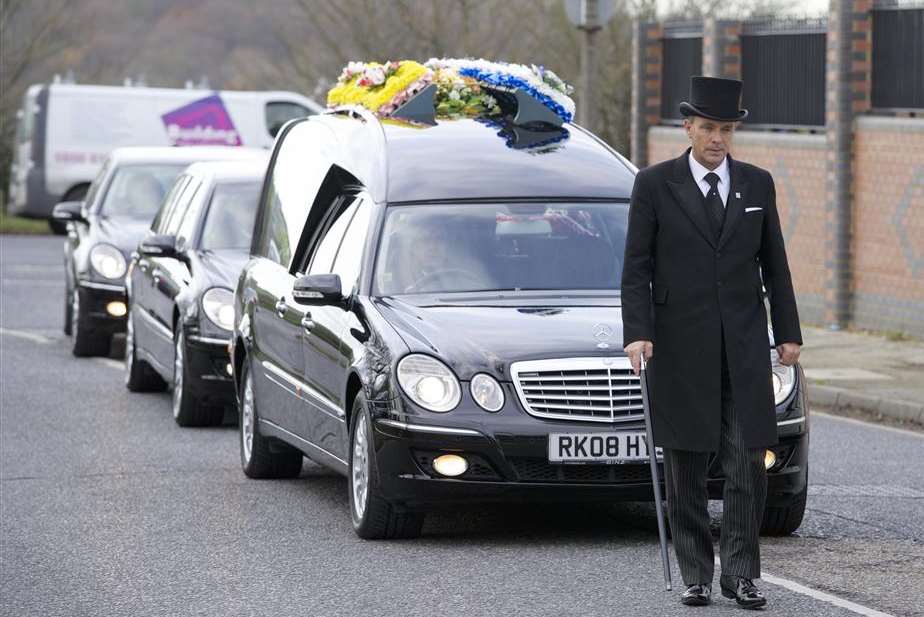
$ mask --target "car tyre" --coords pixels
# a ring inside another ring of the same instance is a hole
[[[125,359],[125,384],[128,390],[135,392],[158,391],[165,389],[166,384],[147,362],[137,358],[134,327],[134,321],[130,304],[126,322]]]
[[[174,380],[172,388],[172,405],[173,417],[178,425],[184,427],[215,426],[221,424],[223,417],[223,408],[219,406],[211,406],[203,404],[191,391],[190,383],[191,377],[187,360],[188,354],[185,336],[182,325],[177,324],[174,340],[175,344],[174,371]]]
[[[72,352],[75,357],[103,356],[108,355],[111,341],[109,335],[100,335],[89,327],[85,308],[81,300],[80,287],[75,287],[71,293],[71,300],[72,304],[71,311],[71,326],[73,342]]]
[[[243,473],[248,477],[255,479],[277,479],[297,477],[301,472],[303,456],[300,451],[282,442],[264,437],[259,431],[257,407],[253,388],[252,373],[246,360],[242,369],[240,392],[239,416],[240,454]]]
[[[66,336],[71,336],[73,331],[73,314],[72,309],[73,305],[72,296],[72,292],[69,285],[66,284],[66,287],[64,299],[64,320],[63,331]]]
[[[386,539],[415,538],[420,537],[425,517],[425,513],[398,510],[383,497],[380,490],[375,453],[372,443],[372,426],[364,396],[360,392],[353,404],[348,478],[350,510],[354,529],[357,535],[365,539]]]
[[[805,511],[807,499],[807,482],[805,487],[795,495],[791,502],[783,506],[765,507],[761,528],[761,535],[770,536],[787,536],[796,531],[801,525]]]

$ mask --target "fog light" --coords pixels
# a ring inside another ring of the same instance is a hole
[[[107,304],[106,309],[109,314],[114,317],[121,317],[125,316],[127,311],[125,302],[119,301],[112,301]]]
[[[233,373],[232,372],[232,365],[230,362],[226,364],[226,372],[230,377]]]
[[[768,470],[772,468],[776,463],[777,459],[775,454],[772,450],[767,450],[765,454],[765,468]]]
[[[461,456],[453,454],[445,454],[434,459],[432,465],[436,472],[444,476],[451,477],[456,477],[465,473],[468,468],[468,464],[465,458]]]

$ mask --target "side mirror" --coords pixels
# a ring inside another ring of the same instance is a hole
[[[344,301],[340,277],[336,274],[303,275],[295,280],[293,287],[292,296],[294,301],[299,304],[306,305],[337,304]]]
[[[52,218],[57,221],[66,222],[87,222],[83,212],[83,202],[79,201],[68,201],[56,204],[52,212]]]
[[[171,257],[175,258],[179,256],[176,245],[176,238],[174,235],[152,234],[140,242],[138,249],[139,254],[146,257]]]

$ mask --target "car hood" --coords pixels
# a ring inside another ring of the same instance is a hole
[[[426,304],[391,297],[376,299],[375,305],[403,339],[411,351],[433,355],[447,363],[463,381],[480,372],[487,372],[502,380],[509,380],[509,364],[515,361],[544,358],[624,355],[621,310],[618,298],[611,298],[551,304],[532,301],[523,302],[507,301],[494,303]]]
[[[222,249],[213,251],[197,251],[197,260],[199,268],[193,267],[194,274],[204,289],[217,286],[234,290],[237,284],[238,277],[249,258],[249,252],[245,250]]]
[[[94,243],[106,243],[117,246],[127,258],[135,250],[150,228],[150,221],[123,217],[101,217],[96,220]]]

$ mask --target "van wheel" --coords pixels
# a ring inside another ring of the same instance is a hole
[[[71,293],[71,325],[73,344],[72,351],[73,355],[79,357],[102,356],[108,355],[111,341],[109,335],[100,335],[88,326],[86,312],[81,302],[79,287],[75,287]]]
[[[363,394],[359,393],[353,404],[350,447],[349,490],[350,509],[354,530],[358,536],[367,539],[384,539],[415,538],[420,536],[425,517],[424,513],[419,512],[397,511],[381,494],[373,445],[371,422]]]
[[[294,478],[300,474],[303,460],[303,456],[301,452],[285,443],[262,436],[259,430],[256,400],[255,400],[251,370],[245,358],[242,368],[239,415],[240,455],[243,473],[250,478],[259,479]]]
[[[134,321],[131,311],[130,303],[126,323],[125,358],[125,384],[128,390],[135,392],[164,390],[166,384],[156,372],[145,361],[137,359],[134,325]]]
[[[190,375],[185,335],[181,325],[177,323],[175,338],[174,380],[172,390],[172,409],[174,418],[177,424],[184,427],[207,426],[215,426],[221,424],[223,417],[223,408],[219,406],[209,406],[204,404],[191,392]]]

